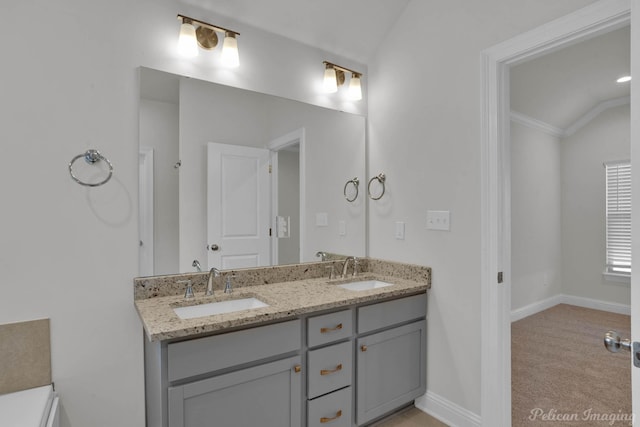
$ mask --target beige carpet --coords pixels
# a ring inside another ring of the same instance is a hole
[[[607,330],[616,329],[623,338],[630,337],[630,320],[629,316],[561,304],[512,324],[512,426],[619,426],[632,425],[629,421],[631,410],[630,353],[625,351],[615,354],[608,352],[603,345],[603,337]]]

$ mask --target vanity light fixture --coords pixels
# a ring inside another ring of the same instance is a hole
[[[351,100],[361,100],[362,98],[361,79],[362,73],[337,65],[327,61],[324,61],[325,67],[323,86],[325,93],[333,93],[337,92],[339,86],[343,85],[345,81],[345,73],[351,73],[351,77],[347,94],[347,98]]]
[[[632,77],[630,75],[626,75],[628,76],[625,76],[618,78],[616,82],[619,83],[625,83],[631,81]]]
[[[178,14],[177,18],[182,21],[178,43],[178,50],[183,56],[190,57],[194,57],[198,55],[198,47],[207,50],[212,50],[218,45],[218,32],[223,33],[224,37],[221,59],[224,65],[235,68],[239,66],[239,58],[237,41],[237,37],[240,33],[182,15]]]

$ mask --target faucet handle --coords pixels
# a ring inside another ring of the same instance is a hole
[[[352,277],[356,277],[357,276],[357,272],[359,263],[359,259],[356,257],[354,257],[353,260],[353,270]]]
[[[192,286],[191,280],[184,280],[182,281],[177,281],[178,284],[181,284],[186,285],[185,293],[184,295],[184,299],[187,300],[195,298],[195,297]]]
[[[325,268],[326,270],[330,270],[329,273],[329,280],[335,279],[335,267],[333,263],[329,266],[326,266]]]
[[[237,277],[234,275],[228,275],[226,276],[224,292],[225,294],[230,293],[234,292],[233,291],[231,279]]]

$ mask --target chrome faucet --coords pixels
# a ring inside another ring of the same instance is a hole
[[[217,268],[213,267],[210,271],[208,277],[207,288],[205,294],[205,296],[210,296],[214,295],[213,288],[213,282],[214,278],[220,276],[220,272]]]
[[[341,278],[345,279],[347,272],[350,259],[351,260],[353,261],[353,272],[352,276],[356,276],[357,272],[358,259],[356,257],[350,256],[345,259],[341,275]]]
[[[196,258],[191,265],[196,268],[197,272],[201,272],[201,266],[198,260]]]

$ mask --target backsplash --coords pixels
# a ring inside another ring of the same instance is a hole
[[[214,285],[215,290],[223,288],[225,279],[229,275],[234,275],[233,282],[234,288],[253,286],[325,277],[329,278],[329,268],[334,264],[335,271],[339,273],[342,261],[329,261],[277,266],[227,270],[222,271],[220,277],[215,278]],[[134,279],[134,300],[184,294],[184,286],[176,282],[183,280],[191,280],[194,292],[205,292],[209,272],[196,272],[172,275],[140,277]],[[358,274],[369,273],[420,281],[426,281],[431,287],[431,268],[417,265],[400,263],[368,258],[359,258]]]
[[[0,394],[13,392],[51,384],[52,380],[50,348],[50,319],[35,320],[5,324],[0,325]]]

